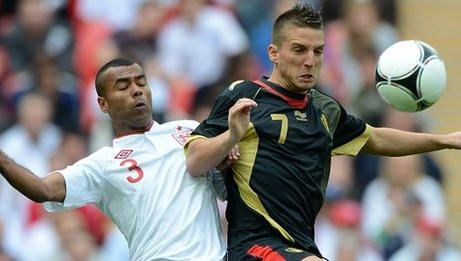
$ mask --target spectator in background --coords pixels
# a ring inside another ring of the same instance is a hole
[[[72,55],[73,45],[73,35],[68,24],[64,21],[57,21],[52,7],[47,1],[39,0],[18,0],[17,12],[13,25],[9,32],[4,36],[4,40],[10,59],[13,71],[18,72],[22,72],[32,70],[34,57],[37,50],[41,50],[47,55],[55,59],[60,69],[71,72],[73,71]]]
[[[416,114],[400,112],[387,106],[387,108],[383,110],[382,124],[377,126],[389,127],[412,132],[413,131],[429,131],[429,117],[424,116],[424,114],[420,113]],[[368,184],[377,177],[378,177],[381,170],[379,168],[381,157],[365,154],[360,154],[355,159],[353,163],[354,164],[353,168],[355,172],[354,179],[354,197],[361,199],[364,191]],[[436,160],[431,154],[426,153],[421,155],[423,167],[423,173],[432,177],[440,183],[442,182],[443,174],[438,162]]]
[[[99,251],[95,239],[92,237],[87,228],[84,220],[78,211],[74,210],[54,213],[50,215],[61,246],[62,246],[61,250],[57,258],[59,260],[86,261],[99,261]]]
[[[363,236],[360,228],[361,216],[361,208],[358,202],[344,198],[335,192],[327,189],[326,201],[319,214],[316,224],[316,242],[323,255],[330,260],[353,261],[379,261],[383,259],[379,255],[373,248],[369,242]]]
[[[91,23],[95,21],[100,21],[106,24],[115,31],[125,30],[131,27],[136,19],[136,16],[138,8],[145,0],[100,0],[96,1],[92,0],[76,0],[76,16],[79,21]]]
[[[9,61],[9,57],[6,49],[4,45],[0,43],[0,132],[5,130],[14,120],[13,113],[14,109],[8,103],[10,99],[13,94],[18,88],[13,84],[14,80],[13,74],[11,73],[11,69]]]
[[[178,0],[178,14],[162,29],[158,39],[160,64],[165,70],[172,82],[190,82],[194,87],[187,83],[172,87],[172,100],[186,98],[185,103],[191,103],[185,106],[186,110],[192,108],[195,101],[194,96],[195,88],[197,89],[196,98],[198,99],[202,96],[206,96],[209,89],[223,77],[230,58],[240,54],[246,50],[248,45],[247,37],[237,20],[232,14],[225,10],[207,4],[205,0]]]
[[[4,221],[2,220],[0,220],[0,261],[13,261],[13,260],[9,254],[5,251],[4,236],[5,238],[4,227]]]
[[[36,92],[48,97],[51,100],[53,109],[52,122],[64,131],[79,131],[79,123],[78,118],[79,108],[78,99],[75,92],[74,78],[61,70],[55,61],[55,59],[41,52],[35,52],[33,62],[34,66],[32,71],[33,79],[24,90],[17,93],[13,98],[13,103],[16,103],[23,96],[31,92]]]
[[[423,165],[421,160],[421,156],[406,156],[397,158],[382,158],[381,165],[381,174],[379,178],[371,182],[365,191],[363,198],[363,230],[368,239],[381,249],[384,256],[387,258],[391,255],[404,244],[411,241],[411,232],[416,223],[420,218],[425,217],[439,221],[445,221],[446,215],[444,197],[442,189],[436,181],[423,173],[422,170]]]
[[[27,165],[30,170],[39,173],[49,173],[49,167],[48,163],[52,155],[57,151],[61,138],[61,132],[59,128],[50,122],[53,111],[52,104],[48,97],[34,93],[29,93],[21,98],[18,104],[18,122],[13,126],[4,132],[0,137],[0,147],[9,151],[12,158],[17,162]],[[22,248],[23,237],[27,236],[25,232],[26,225],[29,219],[28,212],[32,202],[12,188],[2,179],[0,185],[0,219],[8,221],[8,225],[5,230],[5,250],[15,258],[20,259],[25,253]]]
[[[248,31],[250,42],[250,50],[255,56],[259,64],[261,65],[263,73],[265,74],[269,73],[272,68],[272,63],[267,56],[267,47],[271,41],[271,37],[273,21],[282,13],[287,10],[291,8],[296,2],[295,0],[281,0],[277,1],[273,1],[272,8],[267,8],[271,11],[261,18],[259,13],[262,8],[260,7],[268,5],[267,3],[263,3],[257,9],[258,15],[255,17],[260,19],[253,25],[248,27],[249,33]]]
[[[461,260],[461,253],[448,241],[447,241],[444,223],[437,220],[433,220],[429,218],[422,217],[415,225],[411,240],[394,254],[390,257],[390,261],[424,260],[445,261],[456,261]]]
[[[378,10],[374,2],[370,0],[348,0],[343,3],[341,15],[342,19],[330,23],[325,29],[325,40],[326,44],[325,63],[322,80],[323,84],[329,88],[329,93],[341,102],[347,107],[349,107],[362,89],[366,87],[369,82],[364,76],[370,73],[364,66],[368,66],[369,59],[375,57],[391,44],[397,41],[397,35],[395,29],[388,24],[380,20]],[[364,70],[368,71],[365,75]]]
[[[279,0],[255,0],[251,1],[243,0],[233,0],[233,8],[238,18],[247,34],[251,34],[255,26],[259,25],[264,19],[271,16],[271,13],[274,8],[274,6]]]

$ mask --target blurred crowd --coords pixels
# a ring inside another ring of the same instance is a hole
[[[291,0],[31,0],[0,1],[0,147],[16,161],[39,175],[45,176],[52,170],[61,169],[103,146],[111,144],[113,136],[109,118],[98,110],[94,85],[96,70],[113,57],[128,57],[143,65],[153,94],[154,119],[159,122],[188,118],[200,121],[206,118],[217,95],[233,81],[258,79],[262,75],[268,75],[272,65],[266,55],[274,19],[297,1]],[[317,220],[316,240],[323,255],[331,260],[461,260],[460,252],[454,247],[456,234],[448,220],[443,184],[443,170],[432,154],[389,159],[360,154],[357,158],[337,157],[333,158],[330,182],[325,196],[326,202]],[[388,108],[381,100],[374,86],[374,70],[378,55],[391,44],[399,40],[397,25],[397,6],[395,1],[351,0],[310,0],[316,8],[322,8],[325,21],[325,52],[323,73],[318,88],[338,100],[353,114],[374,126],[385,126],[412,131],[430,131],[431,123],[426,115],[401,113]],[[0,260],[128,260],[127,244],[118,230],[93,206],[60,213],[49,213],[16,192],[2,179],[0,183]]]

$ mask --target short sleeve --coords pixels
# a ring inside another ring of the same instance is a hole
[[[342,106],[340,106],[341,112],[340,118],[336,129],[333,136],[333,155],[346,155],[355,156],[367,142],[370,136],[370,130],[365,123],[361,120],[347,113]]]
[[[63,203],[57,202],[46,202],[43,204],[46,210],[50,212],[76,208],[91,203],[98,204],[101,198],[104,179],[103,174],[104,171],[103,166],[104,159],[99,157],[103,154],[97,152],[58,172],[63,175],[66,187],[66,195]]]

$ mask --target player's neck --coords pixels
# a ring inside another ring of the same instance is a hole
[[[282,77],[274,70],[268,79],[268,81],[272,82],[291,92],[304,94],[308,92],[308,91],[297,90],[297,88],[293,86],[292,85],[291,83]]]
[[[126,128],[117,128],[114,126],[115,135],[117,138],[129,135],[138,134],[142,134],[150,130],[152,127],[154,123],[153,119],[148,125],[141,127],[137,128],[139,127],[126,126]]]

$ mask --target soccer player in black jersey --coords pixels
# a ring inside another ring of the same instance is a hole
[[[235,144],[240,145],[240,157],[233,164],[226,178],[228,207],[226,214],[229,223],[228,232],[228,260],[321,260],[322,256],[314,242],[314,221],[323,203],[329,175],[331,155],[355,155],[360,152],[389,156],[400,156],[450,148],[461,149],[461,132],[444,135],[413,133],[387,128],[375,128],[348,114],[338,102],[313,88],[317,83],[323,59],[324,38],[321,14],[308,5],[297,5],[278,17],[274,25],[272,42],[268,49],[268,54],[274,65],[271,75],[256,81],[239,81],[234,83],[219,96],[208,119],[201,123],[188,140],[187,155],[187,168],[192,173],[200,173],[215,167],[224,159]]]

